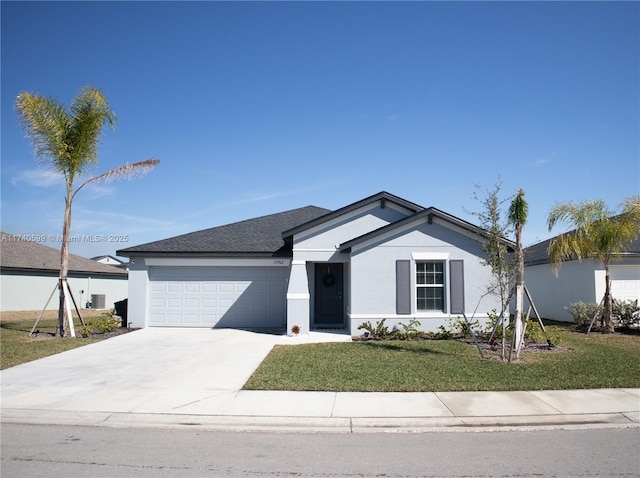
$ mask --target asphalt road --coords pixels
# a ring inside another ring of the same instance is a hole
[[[205,431],[188,428],[181,430],[3,424],[1,432],[1,478],[26,477],[114,477],[286,477],[386,477],[390,478],[435,477],[640,477],[640,428],[473,432],[338,434],[244,433]]]

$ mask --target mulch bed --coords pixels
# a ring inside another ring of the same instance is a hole
[[[102,340],[114,337],[138,330],[139,328],[119,327],[109,332],[101,332],[96,330],[90,334],[86,337],[83,337],[79,332],[78,328],[76,328],[76,338],[85,338],[97,340]],[[54,334],[49,332],[40,332],[36,330],[33,335],[34,338],[56,338]]]

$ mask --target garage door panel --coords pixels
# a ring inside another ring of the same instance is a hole
[[[153,267],[149,269],[150,282],[150,325],[161,326],[204,327],[280,327],[286,322],[286,268],[259,267]]]
[[[206,283],[202,283],[202,292],[205,293],[215,293],[219,290],[216,283],[204,282]]]
[[[166,285],[167,292],[172,293],[181,293],[183,290],[183,284],[178,282],[168,282]]]
[[[621,265],[611,267],[611,284],[612,296],[616,299],[625,301],[630,300],[640,300],[640,267],[636,266],[625,266]]]
[[[154,292],[159,292],[161,293],[166,292],[166,283],[162,282],[152,282],[151,285],[151,291]]]
[[[184,288],[185,293],[199,293],[200,291],[200,284],[196,282],[192,282],[194,283],[185,283]]]
[[[151,307],[154,308],[164,308],[166,304],[166,302],[164,298],[152,298],[151,301]]]

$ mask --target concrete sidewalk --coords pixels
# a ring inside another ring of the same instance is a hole
[[[6,423],[25,423],[131,427],[191,427],[204,429],[235,430],[323,431],[342,432],[517,429],[537,427],[554,428],[623,426],[640,428],[640,389],[613,389],[515,392],[358,393],[330,392],[244,391],[241,387],[275,344],[349,339],[331,334],[315,334],[294,338],[232,330],[146,329],[4,370],[0,374],[2,385],[1,422]]]

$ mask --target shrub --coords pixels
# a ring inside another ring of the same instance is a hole
[[[597,303],[588,303],[579,302],[570,304],[570,307],[564,307],[572,316],[577,327],[582,327],[590,325],[599,306]],[[602,312],[601,310],[597,317],[601,320],[603,319]]]
[[[419,329],[421,324],[418,320],[414,319],[410,319],[409,324],[405,324],[401,322],[398,323],[394,331],[396,339],[405,340],[411,340],[416,338],[422,334]]]
[[[376,325],[374,326],[368,321],[358,326],[358,330],[365,330],[365,336],[368,332],[368,336],[372,339],[377,340],[387,339],[391,334],[391,332],[385,324],[386,318],[376,322]]]
[[[448,329],[442,325],[440,325],[438,329],[440,329],[432,337],[436,340],[449,340],[454,338],[454,333],[449,329]]]
[[[626,301],[615,299],[613,301],[613,314],[618,326],[627,327],[627,328],[635,324],[640,324],[640,308],[638,305],[638,300]]]
[[[87,320],[80,330],[80,332],[83,337],[87,337],[95,332],[102,333],[106,333],[114,331],[121,323],[120,319],[115,318],[115,309],[113,309],[109,312],[104,314],[100,317],[94,317]]]
[[[538,343],[546,341],[556,345],[561,343],[564,341],[563,336],[559,331],[551,332],[544,332],[540,326],[539,322],[535,319],[530,318],[527,324],[525,332],[525,339]]]
[[[455,335],[456,333],[462,335],[466,337],[471,337],[472,335],[471,330],[475,333],[479,332],[480,326],[479,322],[476,320],[469,322],[458,316],[456,319],[449,319],[449,331]]]
[[[415,319],[411,319],[407,325],[399,321],[391,331],[385,323],[386,319],[382,319],[373,325],[368,321],[358,326],[358,330],[365,330],[365,336],[370,339],[375,340],[410,340],[418,338],[426,334],[419,330],[421,323]]]

